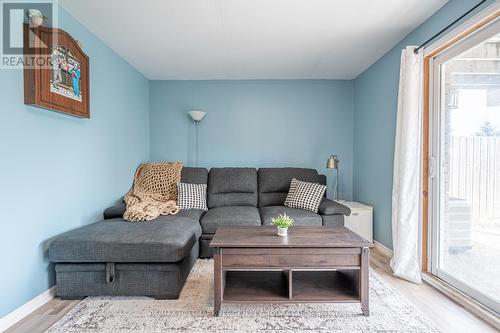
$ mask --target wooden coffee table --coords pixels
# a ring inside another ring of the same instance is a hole
[[[277,236],[275,227],[267,226],[255,227],[220,226],[210,244],[214,250],[214,315],[219,316],[222,303],[300,303],[323,302],[360,302],[362,311],[365,316],[369,316],[369,252],[373,244],[344,227],[290,227],[286,238]]]

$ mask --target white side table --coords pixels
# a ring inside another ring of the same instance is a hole
[[[351,210],[351,216],[345,216],[345,226],[354,232],[358,234],[367,240],[373,243],[373,207],[361,203],[339,200],[338,202],[350,208]]]

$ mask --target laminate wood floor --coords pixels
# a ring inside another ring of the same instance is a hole
[[[468,333],[475,333],[500,332],[475,316],[453,301],[432,287],[426,284],[418,285],[396,278],[392,274],[389,265],[389,259],[385,256],[373,249],[370,258],[370,267],[380,274],[401,294],[408,298],[422,312],[439,326],[443,332],[457,333],[461,332]],[[34,333],[43,332],[51,326],[61,318],[80,302],[79,300],[63,300],[55,298],[44,305],[7,330],[6,333]]]

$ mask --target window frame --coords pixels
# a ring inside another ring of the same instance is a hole
[[[439,176],[440,154],[439,140],[441,124],[439,111],[441,110],[441,74],[440,67],[443,63],[473,46],[491,34],[494,26],[500,27],[500,4],[496,3],[471,19],[440,40],[424,50],[423,73],[423,108],[422,177],[423,181],[422,188],[422,197],[421,258],[422,272],[428,272],[450,285],[456,287],[461,291],[491,309],[498,312],[498,303],[493,299],[456,279],[438,268],[439,252],[439,223],[441,210],[439,206],[440,201],[434,196],[439,195],[441,181]]]

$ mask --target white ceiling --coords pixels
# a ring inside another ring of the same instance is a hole
[[[203,0],[59,0],[60,4],[89,29],[149,79],[350,79],[355,78],[410,32],[438,10],[448,0]]]

